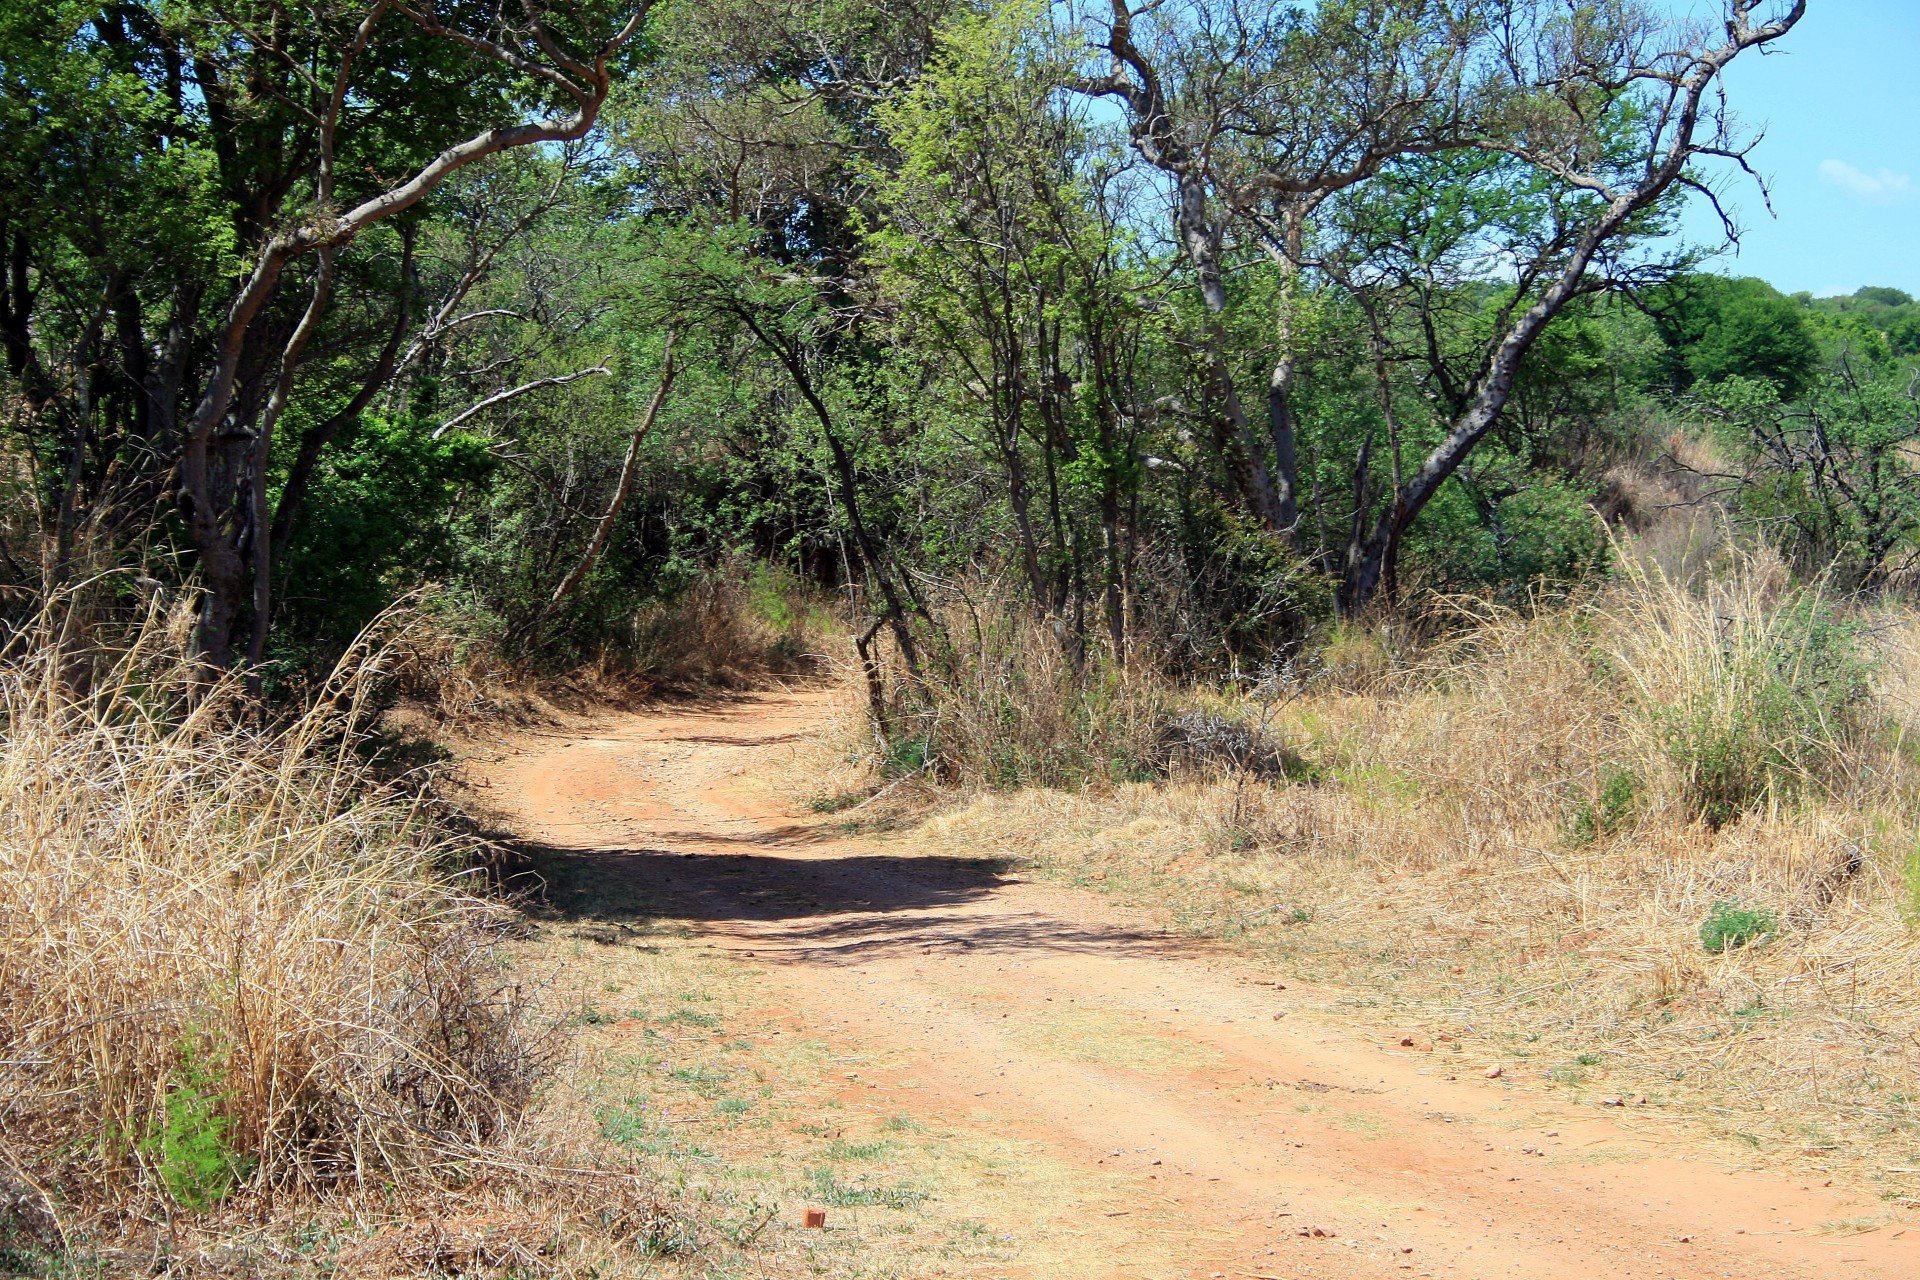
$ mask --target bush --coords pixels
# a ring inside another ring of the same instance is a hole
[[[528,1100],[543,1059],[492,947],[502,910],[465,893],[451,873],[450,851],[406,796],[378,788],[354,750],[354,723],[371,661],[334,679],[317,710],[277,727],[249,727],[228,684],[195,695],[190,669],[173,658],[157,623],[113,653],[22,642],[0,658],[0,1055],[7,1158],[65,1202],[112,1210],[205,1209],[244,1189],[394,1186],[498,1135]]]
[[[1766,800],[1826,786],[1837,778],[1855,745],[1871,732],[1871,660],[1855,628],[1817,591],[1774,586],[1761,569],[1750,564],[1697,597],[1653,571],[1632,570],[1618,627],[1622,650],[1617,659],[1638,686],[1639,715],[1665,765],[1676,773],[1678,797],[1693,817],[1717,829]]]

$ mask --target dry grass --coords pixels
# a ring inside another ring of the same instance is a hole
[[[938,635],[925,641],[918,678],[909,678],[895,658],[888,670],[896,722],[881,768],[891,777],[921,771],[944,782],[992,787],[1071,786],[1088,779],[1117,781],[1151,774],[1164,747],[1159,738],[1173,708],[1168,684],[1122,667],[1097,648],[1072,655],[1050,623],[1037,617],[1002,587],[977,585],[973,595],[954,589],[957,600],[938,610]]]
[[[524,978],[505,965],[498,943],[514,916],[465,888],[461,850],[410,794],[379,784],[353,746],[380,655],[359,654],[304,716],[261,726],[227,685],[196,695],[178,643],[185,618],[156,617],[122,644],[94,648],[63,639],[51,613],[0,658],[0,1270],[57,1267],[107,1273],[166,1264],[170,1274],[413,1274],[458,1263],[459,1274],[589,1274],[612,1253],[646,1254],[670,1217],[642,1178],[580,1168],[523,1122],[557,1044]]]
[[[766,685],[819,672],[841,661],[848,642],[824,597],[789,574],[763,564],[736,562],[712,573],[668,599],[643,606],[623,621],[618,638],[586,654],[570,653],[563,647],[523,649],[498,636],[474,637],[474,621],[458,603],[426,592],[391,646],[389,695],[398,703],[391,727],[425,740],[495,733],[501,724],[551,723],[559,710],[635,704],[651,697]]]
[[[1388,1018],[1467,1038],[1575,1089],[1674,1100],[1800,1165],[1862,1167],[1903,1198],[1920,1153],[1920,947],[1913,925],[1920,773],[1909,742],[1920,712],[1920,619],[1900,610],[1841,620],[1817,595],[1791,590],[1773,565],[1755,560],[1697,591],[1637,568],[1588,605],[1530,618],[1501,614],[1383,678],[1326,681],[1274,710],[1241,705],[1242,719],[1271,715],[1273,732],[1305,762],[1305,776],[1288,784],[1227,775],[1085,792],[1037,791],[982,796],[922,828],[935,847],[1007,854],[1153,906],[1186,930],[1214,935],[1394,1008]],[[1700,926],[1724,902],[1769,914],[1775,936],[1718,954],[1703,947]]]

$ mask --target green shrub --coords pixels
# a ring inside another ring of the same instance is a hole
[[[882,776],[892,779],[926,770],[930,755],[931,745],[927,735],[915,735],[893,739],[887,745],[882,765]]]
[[[1703,946],[1709,952],[1720,954],[1775,935],[1779,929],[1778,917],[1770,910],[1762,907],[1745,907],[1734,901],[1715,902],[1698,932]]]
[[[1597,796],[1575,795],[1569,807],[1568,825],[1570,840],[1577,845],[1587,845],[1625,830],[1630,826],[1638,806],[1639,784],[1631,769],[1613,769],[1604,774]]]

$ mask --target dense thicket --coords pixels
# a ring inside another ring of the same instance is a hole
[[[1724,276],[1672,233],[1681,200],[1710,197],[1745,152],[1717,95],[1726,63],[1789,34],[1803,5],[1726,0],[1725,21],[1678,28],[1636,5],[1537,0],[1320,0],[1312,5],[875,3],[853,0],[462,5],[89,4],[0,3],[0,331],[7,357],[7,507],[0,557],[12,601],[104,568],[132,595],[197,585],[203,660],[271,673],[322,662],[383,607],[423,586],[456,629],[538,662],[620,657],[645,606],[751,565],[837,594],[883,721],[984,652],[1008,612],[1039,624],[1072,677],[1128,663],[1199,673],[1264,664],[1337,616],[1392,610],[1429,588],[1524,599],[1605,566],[1604,518],[1642,520],[1661,494],[1720,501],[1799,559],[1862,586],[1901,581],[1916,545],[1912,460],[1920,307],[1895,288],[1819,300]]]

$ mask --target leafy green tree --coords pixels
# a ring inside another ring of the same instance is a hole
[[[1709,419],[1736,450],[1742,468],[1731,479],[1737,508],[1789,549],[1810,572],[1835,571],[1848,587],[1877,585],[1912,565],[1920,532],[1920,474],[1913,453],[1920,440],[1920,393],[1910,378],[1882,375],[1843,355],[1796,400],[1788,403],[1771,380],[1731,377],[1702,391],[1701,404]]]
[[[1670,349],[1673,390],[1684,391],[1697,381],[1711,384],[1732,377],[1767,380],[1789,401],[1804,392],[1820,363],[1820,347],[1806,309],[1760,280],[1692,273],[1654,291],[1650,300]]]
[[[204,587],[194,646],[209,669],[229,664],[241,615],[253,611],[249,658],[260,660],[271,610],[270,468],[276,430],[294,399],[335,400],[332,413],[311,415],[323,442],[364,411],[391,376],[412,309],[419,204],[455,173],[506,151],[580,140],[593,128],[623,59],[630,57],[652,1],[530,4],[511,16],[483,5],[420,7],[394,0],[284,7],[245,0],[91,7],[54,0],[5,0],[0,16],[7,47],[0,231],[10,261],[3,312],[10,370],[23,393],[57,543],[55,573],[62,573],[85,508],[139,513],[166,491]],[[364,327],[332,306],[335,295],[385,297],[389,316]],[[304,270],[304,299],[286,288]]]
[[[1074,88],[1121,103],[1136,151],[1172,181],[1181,242],[1211,316],[1227,309],[1220,255],[1228,225],[1239,222],[1290,272],[1320,260],[1311,236],[1328,205],[1375,203],[1367,188],[1383,176],[1467,184],[1471,197],[1429,185],[1430,198],[1404,205],[1431,213],[1415,244],[1431,225],[1458,262],[1509,262],[1520,283],[1483,345],[1444,435],[1394,473],[1354,527],[1341,571],[1344,607],[1365,608],[1386,580],[1412,522],[1499,422],[1529,349],[1576,298],[1660,271],[1636,246],[1658,244],[1680,192],[1698,187],[1697,161],[1741,150],[1714,90],[1733,58],[1786,36],[1804,14],[1804,0],[1765,6],[1758,0],[1727,0],[1723,36],[1647,59],[1656,31],[1640,10],[1512,0],[1461,7],[1428,0],[1326,3],[1308,9],[1250,9],[1203,0],[1142,6],[1113,0],[1095,23],[1106,66],[1073,80]],[[1288,404],[1292,374],[1285,354],[1269,380],[1270,449],[1252,434],[1229,380],[1216,375],[1215,401],[1229,424],[1230,463],[1251,513],[1284,536],[1297,530],[1297,433]],[[1511,209],[1476,242],[1477,220],[1457,217],[1467,202]],[[1391,245],[1362,225],[1350,229],[1363,247]],[[1218,371],[1221,328],[1207,337]],[[1372,261],[1364,247],[1348,255],[1364,268]]]

